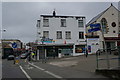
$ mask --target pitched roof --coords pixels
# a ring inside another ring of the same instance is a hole
[[[93,18],[87,23],[86,27],[93,23],[101,17],[109,8],[113,6],[118,12],[119,10],[111,4],[111,6],[99,14]]]

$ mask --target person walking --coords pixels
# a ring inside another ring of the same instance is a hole
[[[88,51],[86,47],[86,59],[88,55]]]
[[[31,55],[32,60],[35,60],[35,54],[32,50]]]

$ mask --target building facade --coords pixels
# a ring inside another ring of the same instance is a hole
[[[22,42],[20,40],[16,39],[2,39],[2,58],[6,58],[10,55],[14,55],[14,52],[19,50],[22,49]],[[17,44],[16,48],[14,48],[12,47],[12,43],[16,43]],[[18,53],[17,52],[17,54],[18,54]]]
[[[86,33],[85,30],[86,18],[83,16],[64,16],[56,15],[56,13],[54,10],[52,15],[40,15],[40,19],[38,20],[37,21],[37,40],[36,40],[39,45],[41,44],[45,44],[47,48],[47,53],[48,55],[52,53],[50,50],[51,50],[50,47],[52,48],[54,45],[56,55],[59,56],[59,54],[62,55],[71,55],[75,56],[78,55],[82,55],[84,51],[83,52],[83,48],[85,48],[86,44],[86,39],[84,34]]]
[[[100,23],[101,25],[101,31],[94,32],[92,33],[88,33],[88,35],[98,35],[100,40],[99,39],[99,43],[100,49],[104,49],[104,46],[103,39],[105,39],[106,47],[109,48],[113,49],[117,46],[120,46],[120,24],[119,17],[120,11],[114,6],[113,6],[112,2],[110,6],[110,7],[105,10],[101,13],[96,16],[92,19],[90,20],[92,21],[88,22],[87,27],[87,31],[89,29],[89,25],[91,24]],[[104,36],[102,36],[102,31],[103,33]]]

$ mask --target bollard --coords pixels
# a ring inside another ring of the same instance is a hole
[[[18,57],[16,57],[15,62],[15,64],[18,64],[19,62]]]

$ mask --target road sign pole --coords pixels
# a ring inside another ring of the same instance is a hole
[[[110,68],[109,57],[107,51],[106,42],[105,44],[104,34],[102,30],[102,24],[101,27],[101,31],[103,40],[103,44],[105,51],[106,56],[107,60],[106,58],[107,64],[107,68],[109,69]]]
[[[120,46],[118,46],[118,66],[120,69]]]

